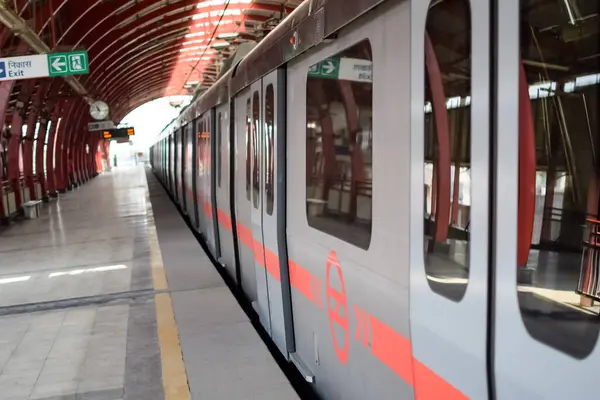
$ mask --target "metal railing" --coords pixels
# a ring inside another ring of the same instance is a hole
[[[579,279],[576,292],[586,297],[600,301],[600,221],[590,218],[586,220],[584,236],[582,243],[582,254]]]

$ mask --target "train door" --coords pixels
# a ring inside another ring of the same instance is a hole
[[[204,236],[206,235],[206,222],[207,218],[206,214],[205,193],[205,186],[204,182],[206,173],[205,158],[206,136],[207,136],[206,121],[202,117],[196,120],[196,161],[197,165],[196,172],[196,197],[198,222],[197,227],[198,231]]]
[[[176,203],[180,208],[181,204],[181,193],[182,189],[181,176],[181,140],[180,133],[177,129],[173,134],[174,150],[174,158],[175,162],[174,169],[174,181],[175,179],[174,195]]]
[[[229,134],[229,105],[228,103],[217,108],[216,113],[216,136],[215,145],[216,149],[215,156],[215,172],[216,208],[218,227],[219,246],[221,250],[219,260],[226,268],[230,277],[237,280],[232,224],[230,213],[230,148],[229,143],[230,139]]]
[[[180,193],[181,209],[184,214],[187,214],[187,209],[189,181],[187,175],[188,168],[187,139],[187,130],[185,126],[180,129],[180,139],[181,161],[181,177],[182,187]]]
[[[252,205],[250,215],[250,228],[252,236],[251,248],[254,255],[254,264],[255,268],[260,316],[261,322],[267,331],[271,334],[271,324],[268,287],[267,282],[267,270],[265,267],[265,259],[262,234],[262,225],[263,203],[261,193],[261,180],[263,165],[261,158],[261,149],[263,140],[262,133],[264,129],[261,122],[262,98],[262,82],[258,81],[251,85],[251,117],[250,136],[251,162],[251,201]]]
[[[598,32],[582,34],[589,21],[599,19],[600,2],[565,2],[545,4],[531,0],[497,0],[497,66],[496,108],[494,140],[495,159],[494,272],[494,379],[497,399],[583,399],[598,397],[597,379],[600,362],[600,347],[598,340],[600,329],[600,294],[598,252],[600,180],[598,155],[600,59],[598,55]],[[583,70],[579,67],[581,60],[587,60]],[[567,31],[579,32],[567,38]]]
[[[184,142],[186,158],[185,169],[186,189],[186,212],[192,224],[196,225],[195,196],[195,161],[194,139],[193,122],[189,122],[183,129],[184,133]]]
[[[176,166],[175,151],[174,137],[174,133],[172,133],[168,136],[169,152],[169,190],[171,195],[176,199],[176,183],[175,170]]]
[[[293,335],[287,252],[285,241],[285,141],[285,70],[281,69],[271,73],[263,78],[261,87],[257,91],[253,91],[253,119],[257,105],[260,110],[260,121],[256,130],[257,139],[254,145],[254,159],[259,167],[253,170],[253,177],[259,180],[258,184],[253,181],[253,190],[258,186],[258,208],[254,208],[253,221],[254,246],[260,247],[254,251],[258,255],[256,267],[262,277],[262,268],[265,272],[271,324],[271,336],[284,355],[293,345]],[[258,91],[260,100],[256,102]]]
[[[217,204],[217,173],[219,165],[218,150],[218,138],[220,134],[219,130],[221,126],[217,120],[216,109],[214,108],[210,111],[211,125],[211,133],[209,139],[210,172],[208,182],[209,186],[208,186],[210,210],[210,230],[209,241],[212,247],[214,257],[220,261],[221,257],[221,252],[218,217]]]
[[[177,180],[177,203],[182,211],[184,208],[184,177],[183,173],[185,165],[185,161],[183,151],[183,130],[184,129],[180,128],[175,132],[176,148],[177,156],[176,154],[177,162],[176,174]]]
[[[206,222],[205,231],[206,239],[209,249],[216,258],[218,254],[214,218],[217,218],[213,211],[214,194],[213,187],[213,167],[214,151],[213,146],[215,130],[214,127],[214,109],[204,115],[203,119],[205,123],[206,134],[203,150],[204,165],[205,169],[204,173],[203,186]]]
[[[415,397],[487,399],[490,388],[488,380],[488,342],[489,216],[489,165],[490,85],[489,0],[449,0],[444,2],[413,1],[411,5],[411,127],[410,318]]]
[[[240,267],[240,284],[243,291],[259,316],[262,324],[268,327],[268,307],[266,289],[266,278],[263,268],[261,272],[255,268],[254,260],[255,256],[254,250],[252,228],[252,176],[253,159],[252,154],[253,146],[253,124],[252,95],[253,91],[260,87],[260,82],[252,88],[248,88],[235,98],[236,119],[235,128],[236,165],[238,169],[235,175],[235,211],[237,227],[238,241],[237,239]]]

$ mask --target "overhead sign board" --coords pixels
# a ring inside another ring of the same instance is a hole
[[[133,127],[128,127],[126,128],[118,128],[106,130],[103,130],[102,134],[104,139],[125,139],[125,141],[128,141],[130,136],[135,136],[135,131]]]
[[[372,61],[368,60],[343,57],[333,57],[324,60],[310,67],[308,73],[309,77],[330,79],[347,80],[359,82],[372,82]]]
[[[5,58],[0,58],[0,80],[12,80],[36,78],[45,77],[49,76],[49,73],[46,55],[33,55],[31,56],[24,56]]]
[[[49,75],[51,77],[57,76],[74,75],[89,74],[89,69],[88,56],[87,51],[83,50],[81,51],[77,51],[62,53],[47,54],[48,61]]]
[[[96,131],[100,131],[114,129],[115,127],[114,123],[111,121],[100,121],[98,122],[92,122],[88,123],[88,130],[91,132]]]
[[[64,53],[59,53],[0,58],[0,81],[7,80],[13,80],[72,75],[85,74],[89,74],[89,68],[87,50]]]

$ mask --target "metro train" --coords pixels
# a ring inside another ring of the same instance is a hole
[[[241,289],[276,346],[324,399],[574,399],[595,397],[600,354],[596,344],[600,324],[593,295],[585,306],[560,299],[584,296],[576,288],[580,263],[576,253],[574,290],[553,262],[554,252],[530,247],[538,222],[536,174],[550,174],[535,134],[557,122],[548,116],[546,125],[536,123],[545,108],[551,116],[558,103],[570,120],[568,102],[584,92],[590,104],[588,126],[598,128],[596,88],[549,64],[560,57],[556,27],[581,24],[600,15],[599,4],[570,1],[560,2],[528,0],[306,0],[183,111],[171,127],[161,133],[151,148],[151,167],[226,273]],[[585,52],[597,31],[563,43],[577,43],[574,51]],[[598,60],[581,54],[578,69],[599,72]],[[585,149],[583,136],[572,132],[571,141],[580,160]],[[557,168],[569,172],[562,160]]]

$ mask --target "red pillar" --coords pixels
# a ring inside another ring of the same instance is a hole
[[[73,125],[79,104],[79,100],[73,100],[68,113],[65,113],[66,117],[62,120],[56,135],[56,144],[55,149],[56,161],[55,166],[56,188],[59,193],[65,193],[68,188],[69,184],[67,172],[68,144],[69,132],[73,129]]]
[[[528,85],[524,67],[521,62],[519,73],[519,191],[518,224],[518,238],[517,261],[519,267],[526,267],[531,244],[533,231],[535,210],[536,188],[536,162],[535,139],[535,131]]]
[[[36,163],[36,167],[34,172],[33,170],[34,177],[39,181],[40,185],[40,195],[42,200],[47,200],[46,191],[45,193],[46,187],[45,178],[43,172],[44,166],[39,164],[43,164],[43,151],[44,143],[49,122],[48,120],[48,116],[46,112],[42,112],[40,116],[39,128],[37,137],[35,140],[36,144],[35,149],[35,153],[31,157],[35,157]],[[42,158],[40,159],[39,155],[42,155]],[[41,152],[40,151],[40,146],[42,147]],[[39,173],[41,168],[41,174]]]
[[[82,139],[82,128],[84,115],[86,108],[84,103],[80,104],[76,120],[72,130],[70,130],[70,137],[68,138],[69,148],[68,154],[69,158],[69,162],[68,171],[71,172],[67,175],[69,179],[70,185],[76,186],[82,183],[82,173],[79,162],[80,152],[80,147]]]
[[[429,84],[431,89],[433,114],[435,123],[438,148],[436,160],[435,177],[434,186],[436,186],[436,207],[435,230],[433,238],[433,243],[443,243],[447,240],[450,217],[450,180],[451,167],[450,154],[450,140],[446,102],[441,72],[439,66],[436,54],[428,34],[425,34],[425,57],[427,73],[429,78]]]
[[[0,129],[4,130],[4,125],[6,118],[6,111],[10,98],[11,93],[14,85],[14,81],[4,81],[0,83],[0,120],[2,123]],[[0,175],[2,175],[0,181],[0,220],[4,223],[8,221],[7,216],[7,211],[4,207],[3,201],[2,200],[5,195],[3,181],[7,180],[9,176],[3,176],[3,168],[1,158],[0,161]],[[3,145],[0,149],[0,151],[4,151]],[[1,133],[4,135],[4,132]],[[8,143],[6,146],[8,147]]]
[[[338,81],[340,86],[341,91],[346,112],[346,118],[349,132],[351,147],[351,169],[352,173],[351,182],[350,213],[353,218],[357,217],[358,197],[358,187],[360,182],[364,182],[365,178],[364,169],[364,161],[362,149],[356,143],[356,139],[359,129],[359,122],[358,118],[359,112],[355,97],[351,85],[349,81]]]
[[[18,97],[17,102],[12,114],[11,133],[8,146],[8,177],[10,185],[14,192],[15,202],[15,206],[18,210],[23,203],[21,181],[22,169],[21,171],[22,155],[22,137],[23,117],[30,99],[31,93],[33,90],[35,81],[31,80],[23,83],[21,87],[21,91]]]
[[[46,80],[40,82],[33,97],[32,106],[27,117],[27,129],[26,134],[23,140],[23,173],[26,187],[32,200],[36,199],[35,183],[33,167],[33,145],[35,136],[35,132],[42,101],[45,96],[48,84]]]
[[[72,110],[74,105],[74,101],[63,101],[60,110],[57,116],[65,116],[65,117],[53,123],[49,132],[49,137],[46,149],[47,154],[46,159],[48,189],[49,195],[56,197],[60,178],[58,168],[59,164],[58,157],[60,154],[60,148],[58,140],[60,131],[64,129],[65,121]],[[55,155],[57,155],[55,163]]]
[[[56,130],[56,126],[62,103],[58,102],[52,106],[52,113],[50,116],[50,120],[48,120],[49,115],[45,115],[40,125],[40,130],[38,134],[36,150],[36,174],[41,185],[42,200],[48,201],[48,189],[47,176],[45,172],[46,165],[44,163],[44,154],[47,154],[46,142],[50,135],[49,130]],[[49,139],[47,143],[50,143]]]
[[[319,104],[326,104],[328,108],[319,110],[319,116],[322,130],[323,152],[324,161],[323,164],[323,173],[322,178],[324,182],[323,185],[323,200],[328,201],[329,197],[329,191],[336,178],[338,178],[334,142],[334,133],[333,124],[329,110],[329,101],[322,85],[313,85],[311,88],[314,94],[317,98]]]
[[[88,143],[89,133],[87,127],[88,118],[85,117],[86,113],[84,109],[84,119],[82,117],[81,124],[79,130],[79,136],[77,142],[76,163],[78,174],[79,183],[82,184],[89,180],[89,171],[87,165],[86,147]]]

